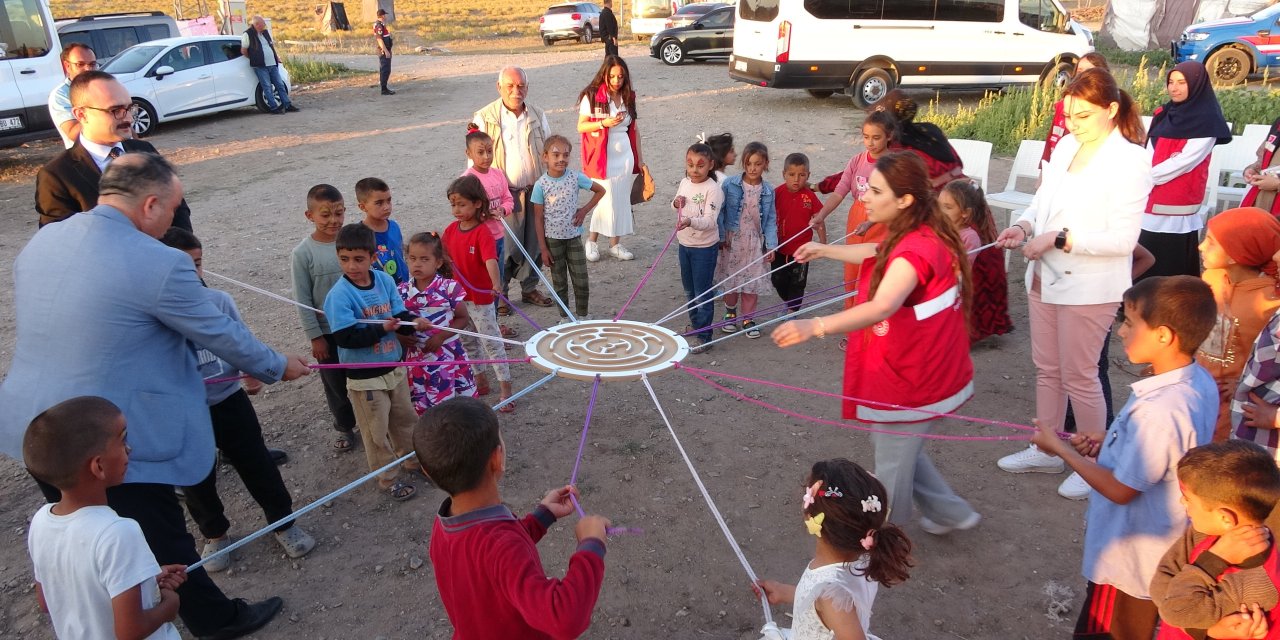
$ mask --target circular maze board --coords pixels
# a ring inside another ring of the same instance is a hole
[[[562,377],[590,381],[599,375],[603,381],[639,380],[644,373],[650,375],[674,368],[690,351],[687,341],[681,336],[661,326],[625,320],[589,320],[557,325],[535,334],[525,343],[526,352],[535,367]]]

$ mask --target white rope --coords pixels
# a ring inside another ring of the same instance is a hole
[[[294,305],[324,315],[324,310],[309,306],[281,295],[272,292],[205,269],[203,274],[215,277],[254,292],[256,292],[274,299]]]
[[[665,424],[677,448],[692,476],[707,505],[732,549],[754,586],[759,580],[707,490],[691,460],[685,451],[673,427],[657,397],[647,375],[642,373],[641,379]],[[772,615],[766,595],[761,591],[760,598],[766,624],[773,623]]]
[[[758,329],[790,319],[804,313],[816,310],[857,295],[857,289],[839,296],[776,318],[757,324],[755,328]],[[746,334],[745,330],[726,335],[716,339],[700,345],[705,347],[733,337]]]
[[[564,301],[560,299],[553,286],[548,280],[540,267],[525,249],[519,238],[503,217],[499,216],[498,220],[502,222],[514,245],[525,258],[529,266],[547,289],[551,297],[565,313],[571,322],[578,322],[578,318],[571,312]],[[503,283],[498,283],[495,288],[502,288]],[[532,215],[532,211],[525,211],[526,216]],[[501,255],[498,260],[502,260]]]
[[[521,347],[525,346],[525,343],[518,341],[504,338],[450,327],[446,325],[434,325],[433,323],[432,328],[437,330],[449,332],[462,335],[472,336],[480,339],[500,342]],[[382,325],[386,320],[372,319],[356,319],[357,323]],[[416,326],[414,322],[400,320],[397,324],[400,326],[407,326],[412,327]]]

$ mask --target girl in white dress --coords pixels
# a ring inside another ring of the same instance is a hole
[[[771,623],[762,630],[764,640],[878,640],[869,630],[872,605],[879,585],[890,587],[907,579],[912,566],[911,543],[902,530],[888,522],[888,501],[884,487],[873,475],[846,458],[816,462],[809,474],[802,499],[805,524],[810,534],[816,536],[815,552],[796,586],[763,579],[754,585],[757,593],[764,592],[770,604],[793,602],[793,628],[779,629]]]
[[[633,181],[643,166],[636,120],[635,93],[632,86],[628,67],[622,57],[607,56],[592,81],[579,95],[579,117],[577,129],[582,137],[581,147],[583,173],[605,188],[605,195],[592,213],[589,229],[589,239],[584,246],[587,261],[596,262],[600,257],[597,241],[602,234],[610,238],[610,254],[620,260],[631,260],[635,256],[621,244],[620,238],[634,233],[631,197]]]

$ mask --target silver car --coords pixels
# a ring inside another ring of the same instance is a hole
[[[539,20],[540,34],[546,46],[551,46],[555,41],[565,39],[577,40],[585,44],[593,42],[599,30],[600,7],[593,3],[566,3],[551,6]]]

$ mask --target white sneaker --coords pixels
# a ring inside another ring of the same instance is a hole
[[[1006,456],[1000,459],[997,464],[999,468],[1008,472],[1019,473],[1037,472],[1042,473],[1061,473],[1065,468],[1065,464],[1060,458],[1046,454],[1033,445],[1026,449]]]
[[[624,261],[629,261],[634,259],[634,255],[622,245],[618,244],[611,247],[610,252],[616,259]]]
[[[232,541],[230,536],[225,536],[219,539],[207,541],[201,552],[201,558],[207,558],[231,545]],[[227,570],[231,565],[231,556],[229,554],[218,557],[202,566],[207,572],[212,573],[221,572]]]
[[[590,262],[595,262],[599,260],[600,256],[596,242],[588,241],[584,241],[584,248],[586,259]]]
[[[1090,485],[1077,473],[1073,472],[1066,480],[1061,483],[1057,490],[1058,494],[1065,498],[1073,500],[1084,500],[1088,498],[1092,489]]]
[[[975,511],[961,522],[951,526],[942,525],[926,517],[922,516],[919,522],[922,529],[931,534],[940,536],[945,535],[953,531],[962,531],[971,529],[977,526],[981,520],[980,514]]]

